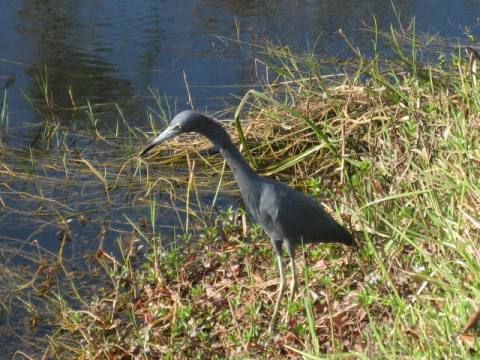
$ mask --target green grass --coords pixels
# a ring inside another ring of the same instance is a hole
[[[136,185],[138,193],[146,194],[142,204],[149,208],[150,218],[142,224],[125,218],[133,231],[127,242],[118,240],[122,255],[115,257],[101,250],[97,257],[99,270],[109,282],[90,296],[74,294],[87,304],[71,305],[58,289],[51,290],[58,300],[57,331],[51,335],[45,351],[55,356],[79,358],[214,358],[468,358],[480,350],[477,329],[464,331],[468,318],[479,309],[480,275],[480,89],[474,63],[460,49],[452,54],[424,46],[415,33],[394,30],[384,35],[373,27],[373,58],[367,58],[356,50],[357,58],[331,68],[335,76],[324,76],[325,63],[311,54],[298,55],[281,46],[267,46],[260,61],[272,74],[263,91],[249,90],[239,103],[234,122],[226,125],[256,169],[313,195],[355,234],[358,245],[351,251],[335,244],[306,247],[297,262],[302,286],[293,303],[283,302],[277,335],[272,340],[267,334],[278,278],[274,254],[267,238],[257,226],[247,223],[243,210],[224,209],[216,216],[211,207],[200,203],[201,187],[212,186],[212,173],[217,173],[213,187],[231,189],[233,182],[220,156],[206,157],[200,151],[210,146],[200,138],[187,144],[181,139],[167,146],[168,155],[152,155],[148,162],[133,158],[93,163],[82,158],[56,166],[68,173],[90,174],[89,181],[98,183],[106,200],[111,198],[113,189]],[[188,221],[181,226],[189,234],[181,236],[185,246],[165,249],[160,245],[160,230],[155,223],[159,209],[152,193],[169,190],[174,198],[178,187],[184,188],[183,200]],[[189,173],[177,179],[158,174],[152,166],[188,163]],[[101,142],[107,138],[98,126],[93,104],[86,109],[94,137]],[[28,179],[30,168],[4,165],[0,170]],[[388,43],[396,56],[386,59],[379,51],[379,42]],[[127,142],[118,147],[133,155],[137,149]],[[42,80],[49,111],[55,106]],[[129,128],[129,136],[144,139],[147,135]],[[421,63],[425,53],[438,62]],[[166,110],[156,115],[166,118]]]

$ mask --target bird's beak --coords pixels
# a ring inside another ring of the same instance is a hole
[[[163,142],[179,134],[178,127],[173,127],[169,126],[144,149],[140,154],[140,156],[144,156],[146,154],[153,148]]]

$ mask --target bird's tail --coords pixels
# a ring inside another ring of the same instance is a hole
[[[346,245],[353,246],[355,242],[353,235],[347,230],[343,227],[344,226],[339,225],[340,229],[339,234],[339,242],[344,244]]]

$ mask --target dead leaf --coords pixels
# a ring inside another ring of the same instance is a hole
[[[418,332],[419,328],[418,324],[411,328],[407,329],[406,332],[409,335],[416,339],[419,339],[420,337],[419,333]]]
[[[327,263],[322,259],[320,260],[318,260],[313,267],[313,270],[319,270],[327,268]]]
[[[367,314],[367,313],[363,308],[359,308],[357,312],[357,322],[360,323],[366,318]]]
[[[469,347],[469,351],[471,352],[475,352],[476,353],[477,351],[474,347],[473,349],[474,344],[474,340],[475,340],[473,335],[467,333],[463,333],[461,334],[460,334],[459,338],[465,345]],[[480,334],[478,334],[476,335],[480,335]]]
[[[464,330],[465,332],[468,331],[474,327],[479,323],[480,319],[480,307],[477,311],[470,316],[465,326]]]

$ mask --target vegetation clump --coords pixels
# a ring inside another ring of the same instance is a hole
[[[374,33],[373,57],[368,58],[352,47],[358,58],[335,67],[334,76],[324,76],[322,62],[313,55],[297,56],[286,47],[269,47],[263,63],[270,79],[262,91],[250,90],[241,101],[233,121],[228,126],[252,165],[265,175],[276,176],[318,198],[332,214],[355,233],[358,245],[351,253],[339,246],[325,245],[307,247],[302,253],[301,291],[283,311],[278,335],[271,339],[266,335],[277,283],[275,257],[267,238],[257,226],[249,226],[242,210],[215,212],[191,206],[200,187],[192,168],[213,168],[223,180],[225,169],[219,156],[202,153],[210,145],[195,142],[196,157],[175,142],[168,155],[154,157],[159,165],[188,161],[191,171],[185,184],[187,220],[181,246],[163,247],[155,227],[155,202],[150,203],[151,220],[138,224],[129,220],[133,233],[122,241],[117,257],[102,249],[97,253],[98,270],[110,284],[76,307],[62,300],[55,333],[50,337],[47,352],[53,356],[84,358],[176,358],[321,358],[325,356],[369,358],[464,358],[480,351],[477,319],[480,294],[480,143],[480,89],[476,56],[466,56],[462,48],[450,55],[424,46],[414,34],[392,31],[388,34]],[[135,178],[148,195],[165,187],[166,179],[157,180],[151,168],[146,176]],[[390,45],[393,55],[387,58],[378,51],[380,41]],[[120,166],[116,182],[120,187],[125,166]],[[249,105],[248,120],[241,123],[240,116]],[[433,62],[429,65],[419,62],[426,53]],[[137,158],[137,167],[148,166]],[[226,175],[226,188],[232,179]]]

